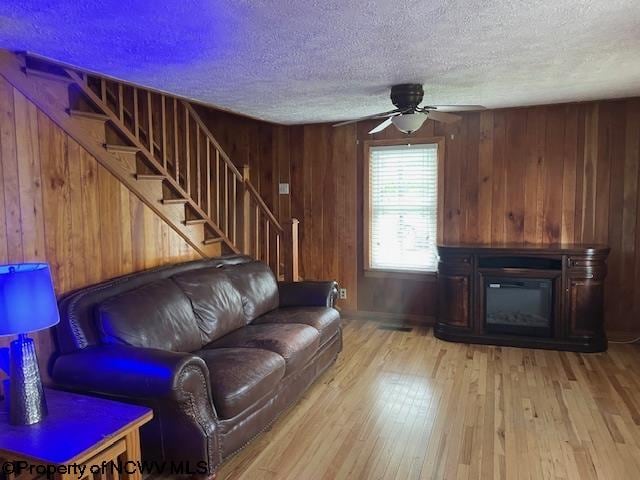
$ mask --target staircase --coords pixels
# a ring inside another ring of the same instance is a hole
[[[249,167],[238,169],[224,151],[189,103],[179,98],[61,66],[35,56],[0,51],[0,73],[42,110],[165,221],[205,258],[227,253],[244,253],[268,263],[278,278],[293,281],[297,280],[297,220],[293,219],[281,224],[269,209],[250,180]]]

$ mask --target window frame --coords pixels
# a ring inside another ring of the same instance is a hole
[[[371,268],[370,242],[371,236],[371,203],[370,180],[370,153],[372,147],[376,147],[400,145],[428,145],[433,144],[437,145],[437,174],[436,191],[437,202],[436,241],[438,245],[442,244],[443,232],[444,167],[445,149],[445,138],[441,136],[435,136],[416,139],[382,140],[368,140],[363,142],[364,171],[363,180],[363,233],[364,275],[370,277],[391,277],[403,279],[430,278],[436,279],[437,271],[417,271],[390,269]]]

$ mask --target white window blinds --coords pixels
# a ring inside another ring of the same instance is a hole
[[[371,269],[419,271],[437,271],[436,231],[437,227],[437,144],[416,144],[418,145],[379,146],[370,148],[369,169],[369,261]]]

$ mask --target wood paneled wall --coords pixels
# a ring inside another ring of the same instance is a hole
[[[0,263],[43,261],[50,263],[57,293],[61,295],[72,290],[117,276],[167,263],[200,258],[189,245],[80,146],[0,76],[0,218]],[[49,356],[54,349],[51,335],[49,331],[36,334],[39,359],[44,373]],[[0,346],[8,345],[9,338],[2,337]]]
[[[606,325],[610,332],[640,332],[640,98],[463,113],[463,121],[451,125],[429,122],[409,140],[417,141],[422,137],[441,136],[445,138],[444,219],[444,242],[508,242],[546,244],[560,242],[603,243],[611,245],[606,293]],[[348,290],[350,299],[342,304],[350,309],[431,316],[435,314],[435,284],[426,278],[411,280],[391,277],[373,278],[365,276],[362,269],[362,142],[366,139],[395,139],[403,137],[392,127],[372,137],[366,133],[376,122],[365,122],[358,125],[334,129],[327,125],[307,125],[290,129],[291,145],[292,213],[301,220],[302,250],[301,264],[304,278],[337,278]]]

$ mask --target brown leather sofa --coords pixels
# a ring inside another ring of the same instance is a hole
[[[208,475],[214,473],[221,462],[241,449],[298,399],[314,380],[334,362],[342,346],[340,315],[333,307],[337,292],[336,282],[279,283],[266,265],[244,256],[229,256],[159,268],[123,277],[76,292],[60,301],[61,321],[57,329],[59,355],[52,363],[51,376],[60,387],[146,405],[154,409],[154,419],[141,430],[143,458],[190,463],[207,462]]]

